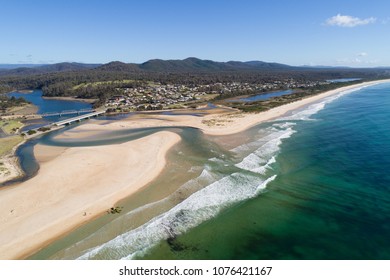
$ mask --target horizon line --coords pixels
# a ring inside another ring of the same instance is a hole
[[[351,69],[357,68],[361,69],[368,68],[366,69],[381,68],[390,68],[390,66],[382,65],[367,66],[343,65],[329,65],[319,64],[313,65],[305,64],[295,65],[286,63],[271,61],[260,60],[256,59],[248,60],[231,60],[221,61],[210,59],[204,59],[192,56],[190,56],[182,59],[178,58],[160,59],[162,58],[153,58],[146,60],[143,62],[127,62],[120,60],[111,60],[107,62],[90,62],[70,61],[48,62],[27,62],[6,63],[0,62],[0,65],[30,65],[35,66],[52,65],[64,63],[92,64],[97,64],[101,65],[108,64],[114,62],[119,62],[127,64],[142,64],[152,60],[160,60],[164,61],[175,60],[182,61],[188,59],[193,58],[201,60],[206,60],[214,62],[224,63],[233,62],[244,62],[242,63],[256,61],[268,63],[272,63],[285,65],[293,67],[319,68],[353,68]]]

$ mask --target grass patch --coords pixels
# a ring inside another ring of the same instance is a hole
[[[204,101],[208,101],[216,99],[219,95],[220,94],[208,94],[200,96],[200,99],[197,101],[201,102]]]
[[[19,136],[11,136],[13,137],[0,138],[0,157],[5,155],[12,151],[13,148],[24,140],[23,137]]]
[[[101,85],[107,85],[112,84],[119,85],[127,83],[131,83],[135,81],[136,80],[116,80],[112,81],[102,81],[86,83],[82,83],[73,87],[72,89],[74,90],[85,87],[90,86],[95,87]]]
[[[187,108],[182,104],[178,103],[174,104],[172,104],[165,107],[164,109],[183,109]]]
[[[22,127],[23,127],[23,125],[19,120],[15,119],[16,120],[0,120],[0,128],[7,134],[14,134],[16,131],[18,129]]]

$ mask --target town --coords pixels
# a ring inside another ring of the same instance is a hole
[[[104,106],[109,112],[113,112],[117,111],[124,112],[153,110],[174,109],[195,106],[196,104],[209,101],[219,97],[222,98],[227,98],[232,96],[258,94],[264,92],[289,89],[304,89],[311,88],[322,85],[331,84],[327,81],[313,81],[299,82],[291,78],[283,80],[277,80],[260,84],[252,84],[239,82],[221,83],[215,83],[204,85],[163,84],[156,82],[151,82],[144,85],[131,88],[117,88],[118,94],[113,96],[107,100]]]

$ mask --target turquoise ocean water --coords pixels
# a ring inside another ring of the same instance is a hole
[[[195,130],[179,131],[184,137],[183,143],[174,151],[176,159],[190,161],[192,166],[189,172],[195,173],[191,180],[179,184],[169,197],[138,208],[130,209],[98,229],[95,228],[72,243],[58,245],[56,252],[40,256],[56,258],[105,259],[390,259],[390,97],[390,84],[382,84],[337,95],[295,111],[277,120],[254,127],[244,133],[231,136],[236,141],[229,141],[227,137],[217,140],[205,137]],[[153,217],[135,227],[133,223],[135,215],[154,207],[159,210]],[[160,184],[176,184],[173,175],[170,180],[159,180]],[[114,226],[118,230],[114,233],[109,233]],[[196,149],[193,140],[199,144]],[[175,201],[169,206],[169,200]]]
[[[259,195],[236,204],[222,211],[216,216],[175,239],[176,248],[166,242],[162,242],[143,257],[148,258],[211,259],[390,259],[390,83],[363,89],[341,97],[328,104],[317,113],[310,115],[309,109],[287,118],[278,124],[292,127],[295,132],[281,144],[269,171],[277,176],[267,187],[265,191]]]

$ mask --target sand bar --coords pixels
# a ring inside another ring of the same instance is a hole
[[[37,145],[34,152],[40,164],[40,170],[34,178],[20,184],[0,190],[0,259],[13,259],[22,258],[34,252],[55,239],[93,218],[103,213],[121,199],[130,195],[138,190],[154,179],[161,172],[165,165],[165,158],[166,152],[181,139],[177,134],[170,132],[159,132],[143,138],[121,144],[87,147],[61,148]]]

